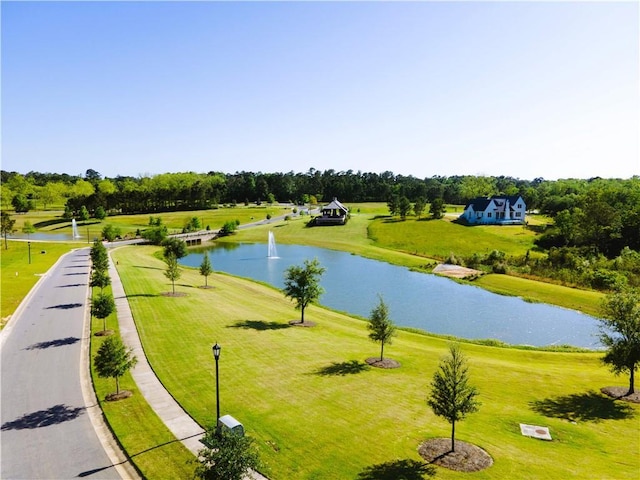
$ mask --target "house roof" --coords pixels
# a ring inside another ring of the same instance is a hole
[[[478,197],[472,200],[465,206],[465,210],[469,208],[470,206],[473,207],[474,211],[484,211],[492,200],[495,201],[496,205],[502,205],[505,200],[509,200],[510,208],[513,209],[513,205],[519,201],[522,198],[521,195],[516,195],[514,196],[505,196],[483,197]]]
[[[348,212],[348,208],[346,207],[342,204],[334,197],[331,203],[328,204],[323,207],[323,210],[330,210],[337,209],[341,210],[345,212]]]

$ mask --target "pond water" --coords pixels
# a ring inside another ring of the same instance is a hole
[[[84,237],[74,238],[72,232],[66,233],[36,233],[38,232],[27,235],[22,233],[16,233],[8,236],[9,239],[31,240],[38,241],[83,241],[83,239],[86,244],[86,236]]]
[[[586,348],[600,348],[596,335],[598,330],[596,319],[582,313],[545,304],[528,303],[518,298],[498,295],[474,286],[459,284],[449,279],[419,272],[343,252],[307,246],[291,245],[277,245],[278,258],[267,258],[268,244],[249,244],[229,245],[225,244],[208,249],[213,269],[265,282],[282,289],[284,285],[284,271],[292,265],[302,265],[303,260],[317,258],[326,271],[319,282],[326,292],[320,297],[320,303],[331,308],[367,318],[378,302],[378,294],[382,295],[389,308],[391,318],[396,325],[417,328],[434,333],[472,339],[495,339],[511,344],[542,346],[566,344]],[[201,264],[204,250],[180,259],[181,264],[197,267]]]

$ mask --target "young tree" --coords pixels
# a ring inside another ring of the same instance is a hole
[[[433,199],[430,205],[430,212],[431,216],[435,219],[439,219],[443,217],[445,210],[444,200],[440,197]]]
[[[392,321],[388,316],[388,308],[382,297],[379,294],[379,303],[371,312],[368,325],[369,337],[372,341],[381,343],[381,348],[380,361],[383,361],[384,344],[391,344],[391,338],[397,334],[395,326]]]
[[[106,332],[106,319],[115,309],[115,303],[112,295],[108,294],[100,293],[92,300],[91,309],[91,315],[99,319],[103,319],[103,332]]]
[[[231,235],[232,234],[236,231],[237,227],[237,223],[234,221],[226,221],[219,231],[219,234],[223,236]]]
[[[165,270],[164,274],[172,283],[172,291],[175,296],[175,281],[181,277],[181,272],[178,265],[177,257],[173,253],[169,253],[169,255],[165,257],[165,261],[167,265],[167,269]]]
[[[30,234],[37,232],[35,228],[30,221],[25,221],[23,226],[22,228],[22,232],[27,234],[27,235],[29,239]]]
[[[419,218],[420,218],[426,207],[426,203],[424,199],[420,198],[418,198],[415,203],[413,208],[414,210],[414,214]]]
[[[300,323],[304,323],[304,309],[311,303],[317,300],[324,291],[319,284],[319,279],[326,269],[320,266],[318,259],[304,261],[304,266],[291,266],[285,272],[285,287],[283,291],[286,297],[289,297],[296,302],[296,309],[301,310],[301,319]]]
[[[137,357],[133,356],[131,349],[127,349],[118,336],[114,336],[108,338],[103,342],[94,358],[94,364],[99,377],[104,378],[115,378],[116,382],[116,394],[120,394],[119,383],[119,378],[136,365],[137,361]]]
[[[106,218],[107,214],[103,206],[100,205],[96,207],[95,212],[95,218],[100,220],[104,220]]]
[[[73,217],[73,212],[70,206],[67,204],[66,206],[65,204],[64,214],[63,212],[62,218],[66,220],[71,220]]]
[[[142,231],[141,234],[142,238],[146,239],[150,243],[154,245],[161,245],[167,237],[168,231],[166,225],[156,225],[158,226],[153,226]]]
[[[634,394],[634,374],[640,363],[640,294],[631,288],[608,295],[603,302],[602,312],[604,318],[600,319],[600,331],[599,338],[601,343],[608,349],[602,361],[609,366],[616,375],[629,372],[629,388],[627,395]]]
[[[121,235],[121,230],[119,227],[115,227],[112,225],[105,225],[102,230],[102,237],[106,240],[110,242],[112,242],[118,237]]]
[[[163,254],[165,258],[166,258],[172,255],[177,259],[183,258],[188,254],[186,242],[178,238],[170,237],[165,239],[162,243],[163,248]]]
[[[84,221],[85,222],[90,219],[90,215],[88,211],[88,210],[85,205],[82,205],[80,209],[80,213],[79,214],[80,220]]]
[[[411,203],[407,197],[406,196],[402,196],[399,201],[398,212],[402,220],[405,220],[407,215],[411,214],[412,207]]]
[[[93,288],[97,287],[103,292],[104,288],[111,284],[111,280],[107,270],[98,269],[94,269],[91,274],[90,286]]]
[[[457,345],[450,345],[449,355],[440,362],[439,369],[435,373],[431,385],[432,389],[426,403],[431,407],[436,415],[444,418],[452,425],[451,436],[451,452],[455,451],[455,422],[465,418],[467,414],[477,411],[480,404],[475,398],[478,393],[475,387],[468,385],[468,369],[465,358]]]
[[[202,263],[201,264],[199,268],[199,273],[203,276],[205,277],[205,287],[209,286],[208,285],[208,276],[211,275],[213,271],[209,256],[207,252],[205,252]]]
[[[100,270],[107,271],[109,264],[109,259],[107,251],[105,246],[100,240],[96,239],[93,244],[90,250],[90,256],[92,264],[94,270]]]
[[[7,241],[8,234],[12,233],[15,231],[14,227],[15,223],[15,219],[11,219],[11,217],[6,211],[2,211],[0,215],[1,222],[0,223],[1,228],[1,232],[4,237],[5,243],[5,249],[8,249],[8,239]]]
[[[397,195],[393,195],[389,197],[387,204],[389,211],[391,216],[396,216],[399,212],[400,197]]]
[[[198,451],[198,465],[195,471],[196,478],[203,480],[216,480],[220,479],[231,480],[241,480],[247,478],[250,471],[260,468],[260,462],[257,450],[253,446],[253,439],[247,436],[243,436],[224,430],[217,434],[215,428],[207,429],[202,442],[208,446]]]

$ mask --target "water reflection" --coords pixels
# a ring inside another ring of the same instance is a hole
[[[390,316],[397,325],[417,328],[435,333],[475,339],[496,339],[512,344],[525,344],[539,346],[567,344],[581,347],[598,348],[596,319],[578,312],[544,304],[532,304],[515,297],[500,296],[470,285],[462,285],[448,279],[418,272],[342,252],[306,246],[278,245],[279,258],[267,258],[267,244],[225,244],[208,250],[214,269],[269,283],[281,289],[284,285],[284,270],[292,265],[300,265],[304,260],[317,258],[326,271],[321,280],[325,293],[320,300],[323,305],[367,318],[377,302],[377,293],[382,294],[390,309]],[[181,259],[182,264],[199,267],[204,253],[198,252]]]

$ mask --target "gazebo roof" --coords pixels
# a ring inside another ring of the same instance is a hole
[[[331,203],[323,207],[323,210],[332,210],[336,209],[337,210],[341,210],[345,212],[348,212],[348,208],[338,201],[336,197],[334,197]]]

